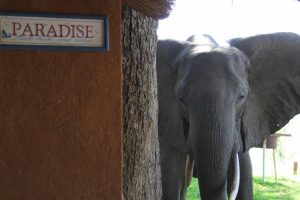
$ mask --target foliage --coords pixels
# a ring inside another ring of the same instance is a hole
[[[257,200],[299,200],[300,198],[300,183],[291,180],[285,179],[278,179],[276,183],[273,179],[268,179],[263,183],[261,179],[262,178],[255,177],[254,180],[254,199]],[[197,179],[193,179],[192,183],[189,189],[187,196],[187,200],[200,200],[199,196],[198,184]]]

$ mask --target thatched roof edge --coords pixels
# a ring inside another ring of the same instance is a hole
[[[162,19],[168,17],[170,13],[175,0],[123,0],[123,3],[127,4],[130,7],[145,14],[146,15],[153,18],[157,20],[160,19]]]

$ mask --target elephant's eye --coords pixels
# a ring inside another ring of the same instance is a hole
[[[247,97],[243,94],[241,94],[238,98],[239,101],[244,101],[246,98]]]
[[[243,94],[239,96],[239,99],[244,99],[245,97],[245,95]]]

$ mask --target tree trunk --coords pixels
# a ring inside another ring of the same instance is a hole
[[[124,134],[123,161],[123,194],[124,200],[152,200],[161,199],[160,165],[159,162],[159,149],[157,129],[157,118],[158,114],[156,73],[155,62],[156,57],[157,37],[156,32],[158,25],[158,21],[152,19],[124,5],[122,12],[122,36],[123,70],[123,130]]]

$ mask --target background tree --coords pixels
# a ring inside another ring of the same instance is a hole
[[[124,134],[123,161],[123,195],[124,199],[135,200],[150,199],[152,200],[161,199],[161,191],[158,138],[157,129],[157,119],[158,115],[157,94],[156,71],[155,65],[157,40],[156,32],[158,25],[157,19],[168,16],[171,4],[171,0],[149,1],[128,0],[126,3],[130,6],[135,8],[141,12],[135,10],[124,4],[122,11],[122,40],[123,72],[123,130]],[[145,16],[150,15],[151,17]]]

